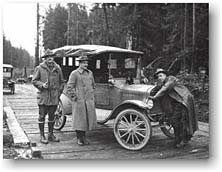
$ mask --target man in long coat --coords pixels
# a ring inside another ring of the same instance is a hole
[[[59,102],[59,98],[63,90],[63,81],[64,83],[62,71],[59,65],[55,63],[54,59],[54,55],[52,51],[48,49],[45,53],[43,57],[42,58],[46,59],[40,65],[35,68],[35,70],[32,81],[33,85],[38,89],[37,96],[37,101],[39,108],[39,116],[38,120],[40,132],[40,137],[41,135],[40,141],[45,144],[47,144],[49,140],[50,141],[57,142],[60,140],[56,138],[53,133],[53,129],[55,121],[55,112],[57,108],[57,106]],[[49,132],[48,136],[48,140],[45,137],[44,132],[44,128],[45,118],[48,113],[48,128]]]
[[[96,121],[95,102],[95,98],[94,94],[95,84],[93,74],[88,68],[87,70],[88,64],[88,57],[86,56],[81,56],[79,59],[79,67],[70,74],[69,79],[67,85],[67,92],[72,98],[72,102],[73,102],[72,106],[73,128],[76,132],[77,138],[77,144],[80,145],[85,145],[90,143],[86,140],[85,132],[93,129],[96,127],[97,119]]]
[[[154,75],[161,83],[162,84],[160,90],[152,97],[151,98],[155,99],[159,98],[160,99],[162,103],[162,107],[165,112],[167,116],[171,118],[173,127],[174,128],[175,138],[175,146],[177,147],[181,147],[187,144],[189,140],[190,140],[194,133],[198,128],[197,117],[195,112],[194,97],[186,87],[179,83],[177,78],[173,76],[167,76],[167,72],[163,69],[157,69],[156,73]]]

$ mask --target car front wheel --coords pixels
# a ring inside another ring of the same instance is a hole
[[[126,149],[131,150],[139,150],[143,148],[148,142],[151,136],[152,132],[152,130],[150,122],[147,116],[143,113],[138,110],[134,109],[126,109],[122,111],[117,115],[117,116],[114,123],[114,134],[116,139],[120,145]]]
[[[54,129],[59,130],[61,130],[64,126],[66,122],[66,117],[64,113],[64,109],[62,104],[60,100],[56,110],[55,115],[55,120]]]

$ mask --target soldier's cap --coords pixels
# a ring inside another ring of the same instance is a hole
[[[157,78],[157,76],[159,73],[163,73],[167,75],[168,75],[168,72],[165,70],[161,68],[158,68],[154,74],[154,78]]]
[[[42,57],[43,58],[51,57],[55,56],[55,52],[54,54],[53,51],[49,49],[47,49]]]
[[[88,57],[85,55],[80,56],[79,58],[75,59],[80,62],[83,61],[89,61]]]

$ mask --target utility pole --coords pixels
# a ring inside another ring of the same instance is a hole
[[[39,17],[40,19],[39,10],[39,3],[37,3],[37,29],[36,40],[35,55],[35,67],[39,65]]]

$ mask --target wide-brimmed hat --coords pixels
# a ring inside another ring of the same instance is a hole
[[[54,54],[53,51],[49,49],[47,49],[42,57],[43,58],[51,57],[55,56],[55,52]]]
[[[161,68],[158,68],[154,74],[154,78],[157,78],[157,76],[159,73],[163,73],[167,75],[169,73],[167,71]]]
[[[85,55],[83,55],[81,56],[75,60],[79,61],[89,61],[88,57]]]

